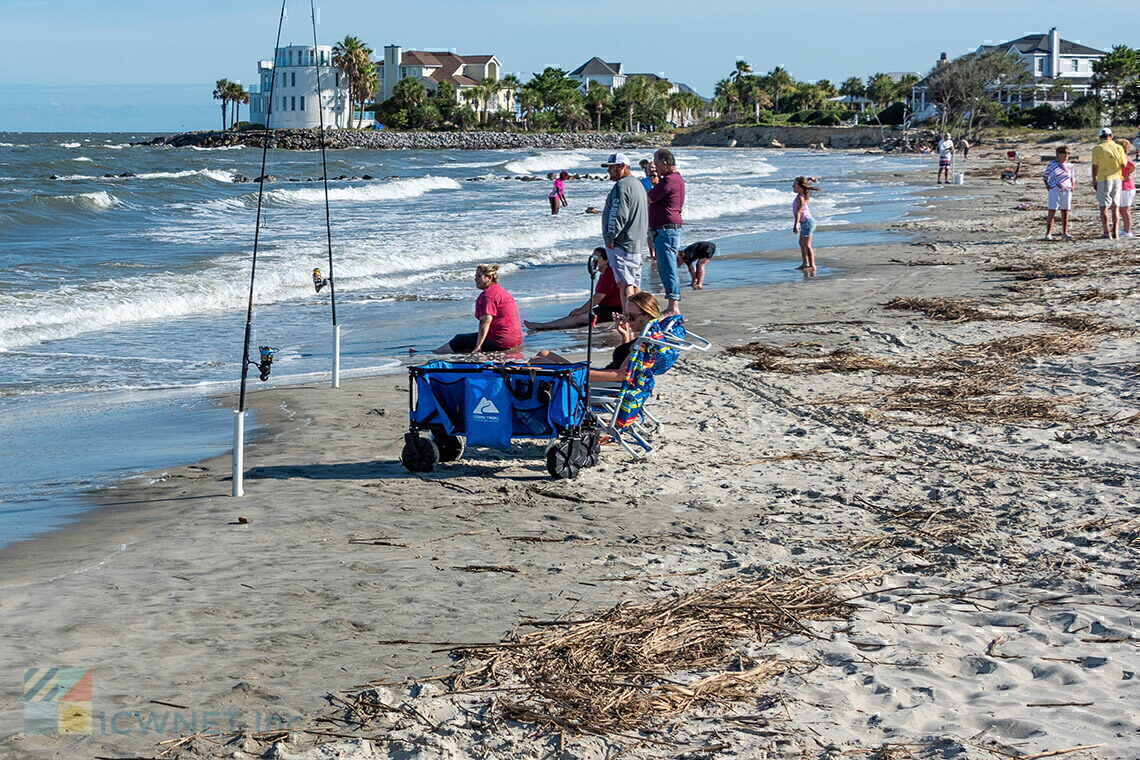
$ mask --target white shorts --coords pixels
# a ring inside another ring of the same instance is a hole
[[[1136,193],[1136,189],[1130,190],[1121,190],[1119,204],[1120,207],[1132,207]]]
[[[1048,210],[1071,210],[1072,204],[1072,190],[1064,190],[1057,188],[1053,188],[1048,190]]]
[[[642,257],[640,253],[631,253],[616,246],[608,250],[607,257],[610,266],[614,271],[615,280],[620,284],[632,285],[640,290],[642,267]]]
[[[1120,197],[1122,182],[1119,178],[1114,180],[1104,180],[1097,183],[1097,196],[1098,206],[1102,208],[1110,206],[1116,206],[1120,205]]]

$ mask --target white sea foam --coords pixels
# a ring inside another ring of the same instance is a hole
[[[451,178],[428,176],[419,178],[401,179],[364,185],[344,187],[329,187],[329,201],[368,201],[397,200],[417,197],[434,190],[456,190],[462,187],[459,182]],[[323,203],[325,198],[324,187],[291,189],[276,189],[266,193],[266,200],[282,205]],[[245,197],[256,201],[256,194]]]
[[[93,162],[93,159],[85,156],[82,156],[71,159],[72,161],[83,162]]]
[[[132,147],[129,143],[108,143],[98,146],[104,149],[115,150],[120,150]]]
[[[113,195],[104,191],[96,191],[74,195],[68,195],[52,196],[57,199],[70,202],[84,208],[103,209],[121,208],[125,204]]]
[[[81,146],[81,143],[77,142],[70,142],[66,143],[60,143],[60,147],[69,148],[77,148]]]
[[[189,146],[192,150],[201,151],[216,151],[239,150],[244,148],[246,146],[240,145],[232,145],[230,146],[204,147],[198,146]]]
[[[192,176],[205,176],[220,182],[231,183],[235,175],[231,172],[222,170],[206,169],[202,170],[187,170],[171,172],[153,172],[141,173],[134,175],[134,179],[161,179],[180,178]]]
[[[553,171],[565,169],[587,163],[592,160],[589,156],[574,152],[544,152],[521,159],[510,161],[504,165],[504,169],[513,174],[543,174]]]

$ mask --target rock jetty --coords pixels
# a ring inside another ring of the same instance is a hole
[[[643,148],[670,144],[673,135],[662,133],[641,134],[631,133],[525,133],[478,131],[454,132],[412,132],[353,130],[327,130],[326,135],[326,149],[341,149],[482,150],[535,148],[542,149],[579,149],[602,150]],[[263,147],[265,133],[261,131],[236,132],[200,131],[159,137],[141,144],[207,148],[236,146]],[[320,131],[316,129],[280,129],[270,132],[270,147],[297,150],[318,150],[320,146]]]

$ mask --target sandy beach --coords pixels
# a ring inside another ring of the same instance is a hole
[[[550,480],[538,444],[468,452],[462,461],[416,477],[398,463],[408,404],[405,374],[257,392],[250,397],[262,435],[246,448],[246,497],[230,499],[229,456],[135,478],[97,495],[100,506],[71,526],[0,551],[0,657],[7,666],[0,723],[0,756],[20,759],[97,757],[462,758],[1044,758],[1134,760],[1140,756],[1137,568],[1140,401],[1137,397],[1140,243],[1099,240],[1083,154],[1071,242],[1042,242],[1045,194],[1034,163],[1019,186],[999,182],[1002,149],[972,150],[965,186],[934,186],[935,171],[878,178],[930,184],[895,244],[828,249],[828,227],[816,231],[819,262],[837,274],[795,283],[687,294],[683,304],[690,327],[716,344],[709,354],[688,355],[658,383],[656,453],[638,463],[613,446],[575,481]],[[459,667],[450,648],[563,629],[542,623],[590,620],[597,611],[695,594],[722,582],[757,584],[768,578],[830,588],[841,606],[760,637],[734,640],[728,661],[657,674],[688,700],[685,710],[604,735],[509,719],[502,700],[529,687],[525,667],[457,687],[442,677]],[[20,688],[25,668],[94,668],[90,734],[27,734]],[[708,700],[692,695],[694,683],[713,672],[745,673],[764,662],[774,670]],[[374,707],[370,720],[360,718],[361,692]],[[799,262],[789,230],[788,267]]]

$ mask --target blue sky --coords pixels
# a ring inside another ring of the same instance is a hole
[[[326,45],[353,33],[379,51],[388,43],[414,48],[497,54],[505,70],[526,78],[549,64],[570,70],[594,55],[624,64],[626,72],[654,72],[688,84],[707,96],[740,57],[761,72],[782,65],[800,80],[841,79],[883,71],[927,71],[943,50],[953,58],[986,42],[1000,42],[1058,26],[1064,38],[1105,50],[1115,44],[1138,45],[1135,4],[1112,0],[1088,6],[1057,0],[959,0],[937,3],[896,0],[780,0],[627,0],[608,4],[525,0],[426,0],[399,3],[374,0],[318,0],[318,41]],[[209,96],[212,83],[221,77],[252,83],[257,60],[271,56],[280,0],[196,0],[190,4],[157,0],[0,0],[0,47],[6,54],[0,73],[0,130],[157,131],[212,128],[220,116]],[[283,44],[312,42],[308,2],[289,1]],[[168,92],[154,85],[180,85]]]

